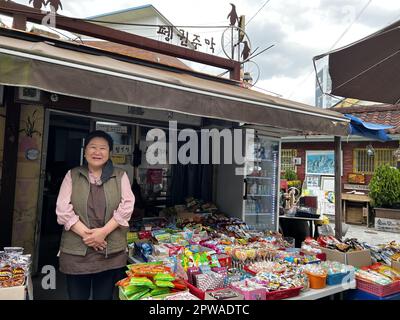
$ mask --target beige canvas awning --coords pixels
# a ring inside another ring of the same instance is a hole
[[[348,132],[348,120],[338,113],[267,95],[235,85],[201,78],[193,75],[155,68],[118,60],[98,54],[85,53],[56,46],[50,42],[22,39],[6,36],[0,36],[0,84],[35,88],[60,94],[126,105],[163,110],[203,117],[226,120],[259,126],[282,129],[282,135],[305,134],[309,133],[346,136]]]

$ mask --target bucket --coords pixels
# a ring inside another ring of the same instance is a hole
[[[322,289],[326,287],[326,285],[327,275],[322,275],[324,276],[312,274],[310,273],[306,273],[309,279],[309,284],[311,289]]]

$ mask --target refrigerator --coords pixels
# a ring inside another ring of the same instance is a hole
[[[269,230],[273,231],[277,231],[278,227],[280,168],[280,140],[272,137],[258,135],[253,139],[245,139],[245,146],[246,153],[244,164],[239,168],[234,164],[222,164],[216,167],[216,203],[220,210],[222,212],[228,216],[236,217],[244,221],[251,229],[263,231]]]

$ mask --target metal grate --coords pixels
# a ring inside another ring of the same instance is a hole
[[[393,154],[396,149],[374,149],[374,156],[369,156],[366,149],[353,149],[353,169],[354,173],[367,174],[373,174],[378,167],[382,165],[388,165],[396,167],[396,160]]]
[[[282,149],[281,152],[281,171],[292,170],[296,172],[297,172],[297,167],[293,162],[293,160],[296,156],[297,158],[297,150],[295,149]]]

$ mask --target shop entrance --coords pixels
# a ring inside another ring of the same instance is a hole
[[[58,225],[55,211],[56,207],[56,202],[60,187],[66,173],[71,169],[82,164],[83,158],[83,148],[84,138],[89,132],[91,128],[91,120],[86,118],[75,116],[56,114],[58,113],[50,113],[48,124],[47,152],[43,187],[42,212],[40,224],[38,266],[39,270],[46,265],[50,265],[58,268],[58,260],[57,255],[59,247],[62,230],[62,226]]]

